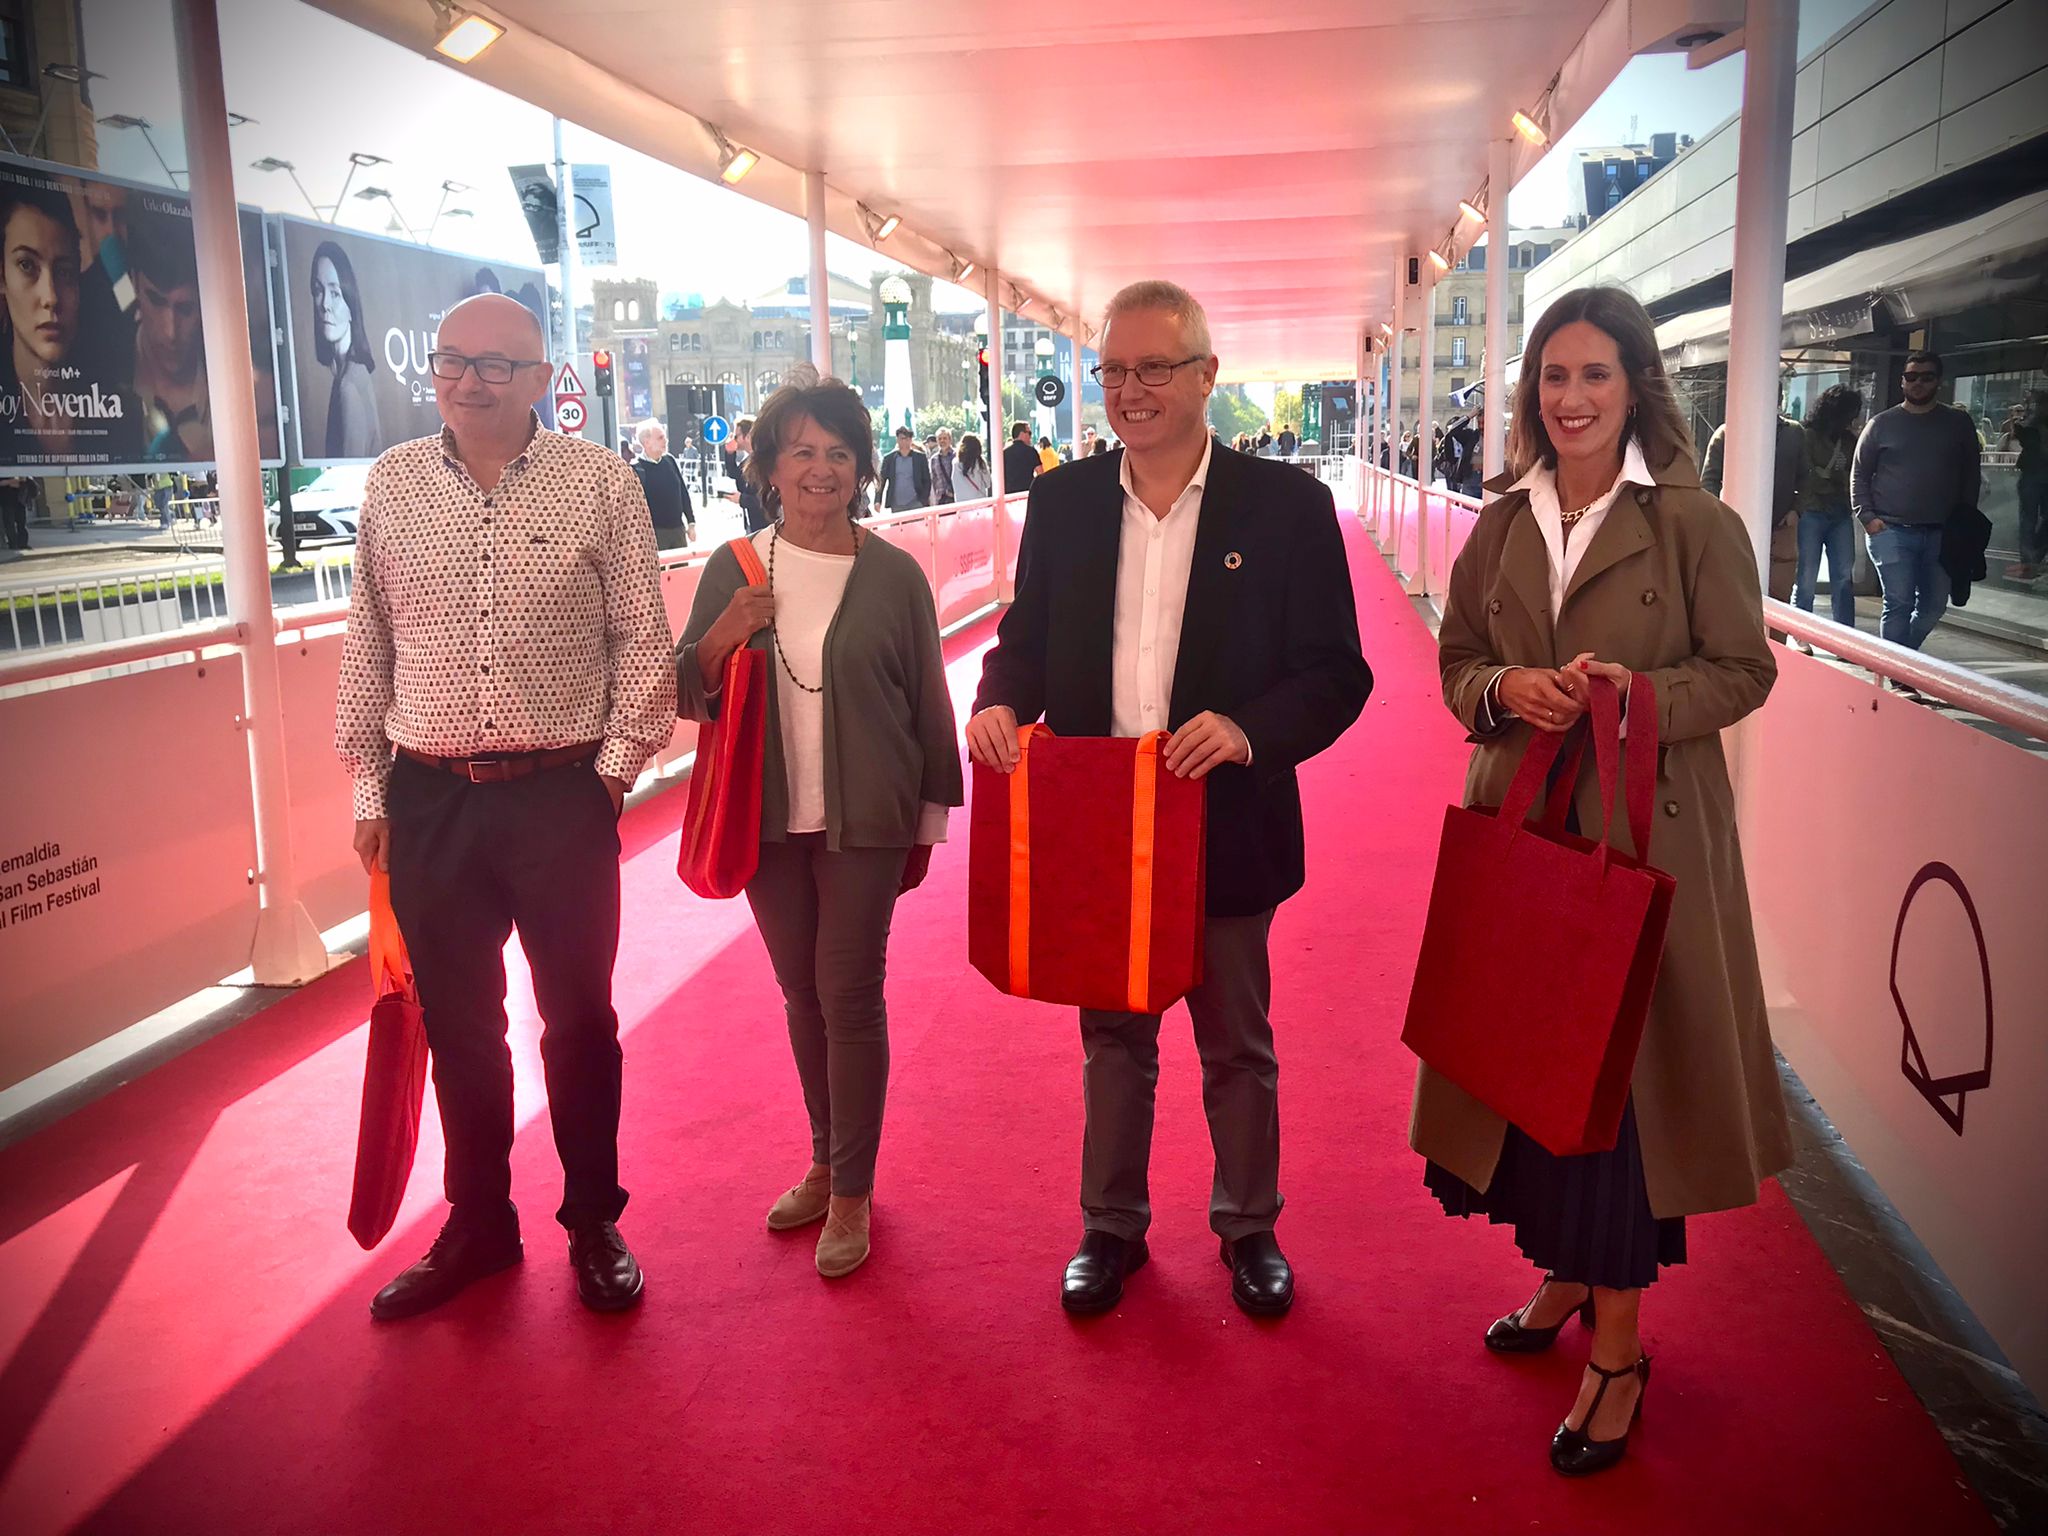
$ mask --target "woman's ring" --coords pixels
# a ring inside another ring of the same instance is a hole
[[[1556,718],[1555,710],[1547,710],[1546,713],[1549,720],[1554,722]]]

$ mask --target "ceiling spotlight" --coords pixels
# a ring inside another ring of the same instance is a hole
[[[471,63],[505,34],[505,28],[497,23],[453,4],[448,0],[430,0],[439,34],[434,46],[436,51],[455,62],[465,64]]]
[[[1462,217],[1481,223],[1486,221],[1486,214],[1471,201],[1461,199],[1457,206]]]
[[[899,216],[892,214],[883,220],[875,236],[877,242],[886,240],[895,232],[901,221]]]
[[[1449,272],[1451,264],[1440,251],[1433,249],[1428,253],[1429,259],[1439,274]]]
[[[1529,115],[1517,110],[1511,117],[1512,125],[1517,133],[1528,142],[1538,147],[1544,147],[1548,142],[1548,135]]]
[[[737,185],[758,165],[760,157],[756,152],[735,144],[715,125],[707,122],[704,126],[714,139],[718,151],[720,178],[727,185]]]
[[[951,280],[956,283],[964,282],[976,269],[976,263],[971,260],[964,260],[947,252],[952,258],[954,265]]]
[[[1021,297],[1013,307],[1013,311],[1020,316],[1028,310],[1034,301],[1029,295]]]

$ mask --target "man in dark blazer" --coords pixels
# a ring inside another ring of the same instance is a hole
[[[1180,777],[1207,777],[1207,909],[1204,982],[1188,995],[1216,1164],[1210,1213],[1239,1307],[1254,1314],[1284,1313],[1293,1300],[1294,1276],[1277,1243],[1279,1136],[1267,942],[1275,907],[1304,883],[1304,838],[1295,766],[1328,746],[1357,718],[1372,684],[1360,648],[1346,553],[1329,491],[1312,477],[1229,450],[1209,434],[1205,413],[1218,371],[1202,309],[1183,288],[1150,281],[1127,288],[1110,302],[1096,371],[1122,451],[1082,460],[1031,485],[1016,593],[988,656],[966,740],[975,761],[1009,772],[1017,764],[1017,725],[1040,718],[1058,735],[1128,736],[1169,729],[1166,765]],[[1074,1312],[1104,1311],[1120,1300],[1125,1276],[1144,1263],[1159,1016],[1081,1011],[1086,1119],[1082,1175],[1083,1239],[1063,1278],[1062,1305]]]
[[[916,447],[914,436],[906,426],[896,429],[896,453],[882,458],[877,481],[877,504],[883,511],[919,509],[931,504],[931,475],[928,457]]]

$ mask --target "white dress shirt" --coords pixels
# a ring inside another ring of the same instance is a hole
[[[1205,450],[1191,480],[1163,517],[1156,517],[1135,491],[1128,451],[1119,467],[1123,501],[1113,629],[1112,731],[1119,737],[1132,737],[1167,728],[1202,498],[1211,462],[1214,438],[1205,433]]]
[[[1555,625],[1574,572],[1616,499],[1628,485],[1654,487],[1656,481],[1632,436],[1625,447],[1623,464],[1609,490],[1593,502],[1571,526],[1565,525],[1553,469],[1539,462],[1507,489],[1528,491],[1530,508],[1549,555],[1550,618]],[[1499,704],[1498,688],[1501,680],[1514,667],[1503,667],[1492,677],[1482,698],[1479,729],[1488,733],[1505,723],[1505,712]]]

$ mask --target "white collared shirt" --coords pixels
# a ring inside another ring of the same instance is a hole
[[[1572,576],[1614,502],[1628,484],[1654,488],[1655,481],[1633,436],[1625,447],[1623,463],[1612,486],[1569,528],[1565,527],[1553,469],[1539,462],[1507,489],[1528,491],[1531,511],[1548,551],[1550,615],[1553,626],[1557,622]],[[1498,688],[1502,678],[1515,667],[1503,667],[1490,678],[1482,696],[1477,725],[1483,735],[1499,728],[1507,719],[1499,705]]]
[[[1204,453],[1190,481],[1163,518],[1155,516],[1135,491],[1128,450],[1121,461],[1122,517],[1112,637],[1112,731],[1117,736],[1132,737],[1167,728],[1202,499],[1212,459],[1214,438],[1205,433]]]
[[[1573,574],[1617,496],[1627,484],[1654,488],[1655,481],[1633,436],[1626,445],[1622,467],[1608,491],[1591,504],[1571,528],[1564,526],[1554,470],[1539,462],[1508,489],[1528,491],[1531,509],[1549,552],[1550,612],[1553,624],[1558,619]]]

